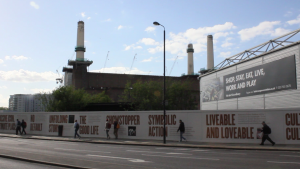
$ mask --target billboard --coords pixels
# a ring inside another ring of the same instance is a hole
[[[293,89],[297,89],[296,74],[295,55],[288,57],[265,64],[240,71],[221,77],[209,81],[203,85],[203,89],[202,101],[205,102],[226,99],[256,95],[285,90]]]

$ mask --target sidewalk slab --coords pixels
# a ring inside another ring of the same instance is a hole
[[[0,137],[21,138],[24,139],[33,139],[46,140],[59,141],[78,142],[98,144],[104,144],[127,145],[150,146],[170,147],[191,148],[199,148],[218,149],[222,149],[245,150],[256,150],[279,151],[300,151],[300,145],[279,145],[275,144],[275,146],[269,145],[265,145],[263,146],[255,144],[248,144],[226,143],[218,143],[196,142],[185,142],[167,141],[165,145],[162,140],[137,140],[121,139],[115,140],[117,139],[112,139],[108,140],[104,138],[86,138],[76,139],[69,137],[44,136],[36,135],[24,135],[6,134],[0,133]]]

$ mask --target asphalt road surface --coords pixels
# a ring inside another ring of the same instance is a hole
[[[0,137],[0,154],[1,154],[51,162],[91,168],[111,168],[116,169],[137,168],[141,169],[146,168],[182,168],[213,169],[218,168],[227,169],[248,169],[252,168],[259,169],[259,168],[266,169],[270,168],[283,169],[292,168],[290,169],[300,168],[300,152],[276,151],[265,151],[214,149],[183,148],[179,148],[148,146],[134,146],[122,145],[100,144],[95,144],[75,142],[51,141]],[[10,167],[4,163],[11,163],[11,160],[2,160],[0,163],[2,169],[2,164],[5,164],[6,169]],[[42,166],[32,163],[26,165],[35,165],[37,169]],[[17,167],[11,166],[12,169]]]
[[[43,165],[34,163],[30,163],[16,160],[12,160],[4,158],[0,158],[0,168],[3,169],[65,169],[67,168],[55,167],[47,165]]]

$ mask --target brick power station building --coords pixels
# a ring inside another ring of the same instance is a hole
[[[143,82],[152,81],[163,81],[163,76],[144,75],[124,74],[102,73],[88,72],[86,68],[94,62],[84,58],[85,47],[84,44],[84,22],[79,20],[77,31],[77,45],[75,48],[76,56],[76,60],[68,60],[68,65],[71,67],[64,67],[62,71],[65,72],[64,83],[66,86],[71,85],[75,87],[75,89],[83,89],[93,94],[98,93],[105,91],[106,94],[116,102],[119,102],[119,97],[125,89],[125,85],[129,82],[134,83],[140,80]],[[196,97],[195,102],[198,106],[198,110],[200,107],[199,82],[197,79],[198,75],[194,74],[193,57],[194,50],[192,44],[189,44],[187,49],[188,57],[188,75],[183,76],[179,77],[173,77],[167,76],[166,80],[178,81],[182,82],[188,80],[192,86],[186,90],[192,90],[195,94]]]

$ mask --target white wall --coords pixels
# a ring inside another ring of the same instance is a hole
[[[272,53],[270,53],[262,56],[236,65],[216,72],[205,76],[201,77],[200,82],[200,91],[202,91],[204,84],[209,82],[210,80],[237,72],[257,66],[275,61],[284,58],[295,55],[297,87],[297,89],[289,90],[285,90],[264,94],[246,97],[241,97],[237,98],[227,99],[216,101],[202,102],[203,92],[200,92],[200,110],[231,110],[254,109],[262,109],[293,108],[300,108],[300,100],[298,99],[300,96],[300,45],[295,45]]]
[[[167,124],[167,140],[179,140],[179,133],[177,133],[180,118],[185,123],[186,131],[184,135],[190,141],[206,142],[241,143],[260,143],[261,140],[256,138],[257,128],[262,127],[261,122],[264,121],[271,127],[273,133],[269,136],[278,144],[300,144],[300,109],[284,109],[276,110],[246,110],[242,111],[238,110],[222,111],[167,111],[166,115],[169,120],[166,120]],[[26,121],[28,126],[27,131],[28,134],[44,135],[58,135],[58,125],[63,125],[63,136],[73,136],[74,132],[73,123],[68,123],[69,115],[75,115],[75,119],[79,121],[81,127],[79,132],[82,137],[95,137],[104,138],[106,137],[104,129],[106,118],[113,120],[114,117],[119,117],[120,126],[119,133],[119,138],[163,140],[163,131],[156,128],[163,128],[163,122],[159,119],[154,121],[152,117],[162,117],[163,111],[147,111],[139,112],[130,111],[128,112],[42,112],[38,113],[32,112],[18,112],[0,113],[0,133],[15,133],[15,123],[17,119]],[[136,136],[128,136],[128,128],[131,126],[136,127]],[[230,124],[225,124],[225,115],[230,117]],[[294,137],[290,139],[291,134],[290,129],[295,132]],[[232,133],[227,139],[225,130]],[[219,135],[214,134],[210,129],[217,130]],[[111,138],[113,138],[113,130],[110,131]],[[239,137],[239,130],[243,131]],[[223,124],[220,124],[222,115]],[[234,121],[232,123],[232,117],[234,117]],[[291,121],[293,125],[288,125]]]

